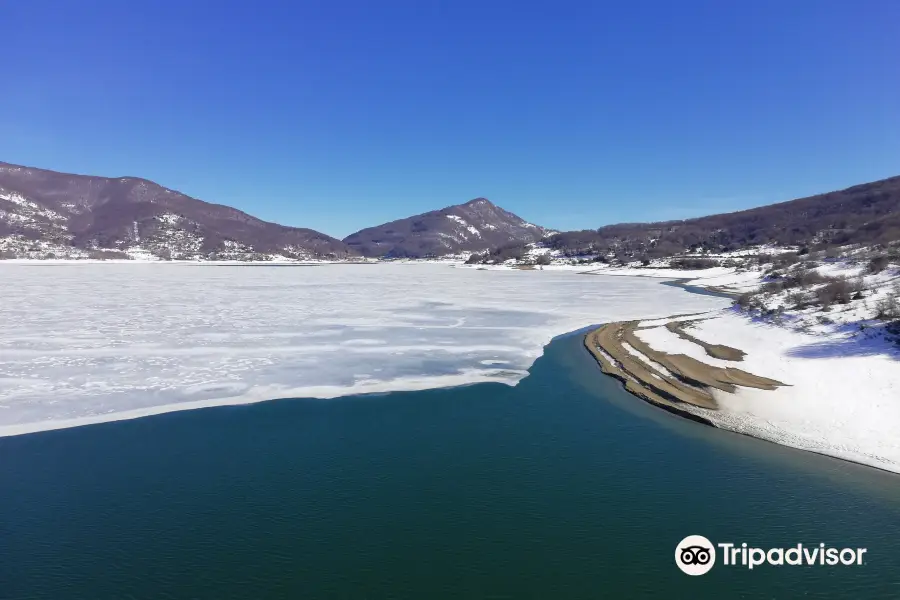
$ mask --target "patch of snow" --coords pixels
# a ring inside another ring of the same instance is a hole
[[[6,215],[13,216],[19,215],[17,220],[26,221],[31,221],[38,217],[53,222],[65,221],[66,217],[54,211],[44,208],[20,194],[15,192],[10,192],[0,189],[0,199],[8,201],[20,208],[17,213],[11,213],[3,211]]]
[[[158,221],[159,221],[168,225],[175,225],[179,223],[182,219],[179,215],[172,213],[165,213],[157,217]]]
[[[452,240],[457,243],[463,243],[465,240],[458,237],[454,235],[441,232],[437,232],[437,235],[442,238]],[[450,247],[449,243],[445,241],[441,241],[446,247]]]
[[[139,246],[133,246],[128,248],[123,252],[132,260],[138,261],[151,262],[159,261],[160,259],[148,250]]]
[[[640,340],[646,343],[656,350],[670,354],[683,354],[713,366],[726,367],[734,367],[738,365],[734,362],[709,357],[703,348],[699,345],[684,339],[664,327],[660,326],[644,329],[639,329],[634,332]],[[695,333],[691,331],[691,336]]]
[[[0,199],[3,199],[13,203],[14,204],[31,208],[39,208],[35,203],[28,201],[25,197],[20,194],[16,193],[8,193],[0,193]]]

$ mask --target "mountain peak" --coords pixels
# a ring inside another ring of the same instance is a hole
[[[398,220],[359,231],[345,238],[344,242],[364,255],[372,257],[424,257],[482,251],[499,246],[514,243],[531,243],[543,238],[544,230],[495,205],[485,198],[479,197],[464,203]]]

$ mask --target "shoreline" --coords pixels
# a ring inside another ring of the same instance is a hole
[[[738,406],[746,409],[748,398],[755,401],[781,388],[788,390],[792,387],[788,377],[785,383],[728,366],[741,363],[748,354],[742,349],[705,341],[689,332],[694,323],[721,321],[736,318],[724,310],[704,315],[676,315],[663,319],[606,323],[585,334],[583,340],[584,347],[594,359],[603,374],[618,380],[629,394],[651,405],[682,418],[763,441],[834,458],[900,475],[900,463],[889,446],[882,455],[823,435],[818,439],[804,432],[793,432],[764,421],[764,416],[747,409],[745,414],[722,409]],[[663,346],[693,345],[696,350],[693,357],[682,354],[672,354],[672,347],[662,351],[636,335],[639,330],[664,330],[676,338]],[[687,285],[685,280],[660,282],[680,287],[689,293],[706,293],[705,288]],[[738,371],[740,376],[728,390],[721,385],[723,372]],[[838,430],[846,428],[846,423],[835,422],[831,426]],[[711,291],[718,296],[734,296],[719,289]],[[726,329],[724,341],[730,342],[728,327],[721,325],[718,330]],[[750,394],[736,403],[739,396],[749,390]],[[851,361],[851,357],[838,356],[837,360]],[[790,396],[781,395],[779,401],[791,400]],[[778,354],[780,348],[774,347],[771,354]],[[805,391],[801,382],[798,394]],[[856,443],[871,441],[857,438]]]
[[[701,416],[688,411],[675,402],[669,400],[639,384],[627,373],[615,365],[615,359],[611,357],[605,348],[599,347],[595,341],[597,334],[604,331],[604,325],[594,330],[585,334],[583,340],[583,345],[594,358],[602,373],[617,380],[621,383],[624,390],[650,404],[675,415],[710,426],[716,427],[711,421]],[[612,323],[611,326],[621,325],[619,323]]]
[[[719,409],[712,390],[733,392],[740,386],[762,389],[774,389],[785,384],[775,380],[759,376],[731,366],[725,367],[713,366],[686,355],[661,352],[655,350],[636,335],[641,321],[607,323],[585,335],[583,344],[594,357],[603,372],[623,382],[627,391],[661,408],[697,420],[699,416],[687,409],[685,405],[714,410]],[[743,352],[726,346],[705,344],[683,331],[682,326],[690,321],[672,320],[664,326],[688,341],[701,345],[710,356],[727,356],[726,360],[737,362],[743,358]],[[712,424],[710,420],[700,417],[701,422]],[[676,315],[673,319],[684,318]]]

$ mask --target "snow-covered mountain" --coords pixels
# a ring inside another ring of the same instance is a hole
[[[343,240],[351,248],[367,257],[424,257],[482,251],[513,243],[530,243],[541,239],[547,233],[544,228],[527,222],[516,215],[502,209],[484,198],[478,198],[465,203],[367,228],[352,234]]]
[[[354,255],[353,251],[341,241],[310,229],[288,227],[260,220],[236,209],[195,199],[147,180],[134,177],[110,178],[68,174],[0,162],[0,258],[124,258],[227,259],[250,260],[277,258],[308,259],[338,259]]]

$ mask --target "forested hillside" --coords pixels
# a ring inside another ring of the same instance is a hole
[[[714,252],[727,252],[745,247],[766,244],[822,247],[847,244],[878,245],[900,240],[900,176],[833,192],[742,211],[686,220],[651,223],[630,223],[605,226],[595,230],[572,231],[555,234],[547,240],[549,246],[570,255],[586,253],[655,257],[669,256],[693,249],[704,248]]]

